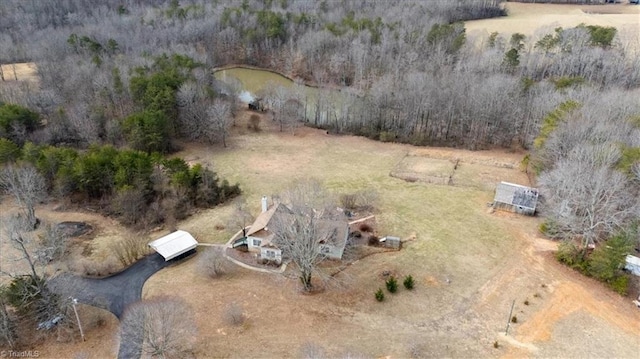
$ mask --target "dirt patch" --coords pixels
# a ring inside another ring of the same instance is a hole
[[[420,182],[446,185],[450,183],[453,175],[458,164],[458,160],[453,160],[437,159],[420,156],[408,156],[402,159],[390,173],[390,176],[402,179],[409,182]]]
[[[538,342],[551,340],[553,331],[558,322],[575,312],[584,311],[597,318],[609,321],[612,325],[625,331],[631,335],[640,338],[640,329],[635,322],[628,317],[626,317],[618,310],[612,308],[611,298],[596,298],[592,292],[587,290],[578,284],[566,281],[557,284],[550,298],[540,310],[518,329],[518,336],[521,340],[529,342]]]
[[[32,62],[26,63],[4,64],[0,65],[4,74],[4,78],[6,82],[16,81],[27,81],[36,82],[38,81],[37,68],[35,63]]]
[[[390,172],[390,176],[410,182],[417,182],[468,187],[491,191],[495,190],[496,184],[503,181],[525,184],[530,184],[528,176],[524,173],[513,170],[520,167],[518,159],[523,155],[518,155],[509,161],[501,161],[495,157],[484,157],[487,155],[477,153],[473,154],[461,152],[462,157],[453,157],[453,153],[441,150],[430,153],[423,151],[413,151],[402,159]]]

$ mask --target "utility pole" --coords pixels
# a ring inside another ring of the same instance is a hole
[[[73,308],[77,321],[79,328],[80,333],[81,335],[82,341],[85,341],[85,337],[83,331],[79,316],[76,308],[76,304],[78,304],[78,302],[76,298],[69,297],[72,300],[72,304]]]
[[[508,335],[508,330],[509,330],[512,317],[512,313],[515,305],[515,300],[513,300],[513,301],[509,315],[507,322],[507,323],[505,331],[505,336]]]

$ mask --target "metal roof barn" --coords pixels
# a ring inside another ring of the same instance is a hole
[[[509,210],[517,213],[531,215],[535,214],[539,193],[537,189],[506,182],[502,182],[497,186],[493,205],[495,209]]]
[[[149,243],[148,245],[165,258],[166,262],[197,247],[197,242],[193,236],[187,232],[182,230],[178,230],[176,231]]]

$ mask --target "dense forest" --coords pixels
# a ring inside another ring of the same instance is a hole
[[[224,143],[237,108],[237,84],[217,82],[210,69],[230,64],[245,64],[270,69],[320,87],[317,98],[305,103],[294,91],[275,88],[263,96],[283,122],[291,99],[304,104],[303,122],[335,132],[357,134],[379,140],[480,149],[499,147],[531,150],[525,164],[537,177],[544,197],[542,212],[548,219],[542,229],[553,238],[580,240],[581,245],[570,251],[570,263],[584,257],[587,246],[615,237],[627,248],[637,244],[640,213],[640,68],[638,34],[621,33],[612,28],[586,24],[531,38],[519,33],[508,36],[495,33],[480,39],[468,38],[462,21],[504,15],[500,0],[418,1],[170,1],[30,1],[8,0],[0,3],[0,63],[32,61],[37,64],[39,84],[15,83],[0,86],[0,101],[5,102],[3,112],[32,111],[23,122],[0,121],[5,140],[0,158],[15,159],[26,142],[36,146],[71,146],[79,148],[100,145],[126,146],[142,153],[169,153],[175,149],[172,138]],[[335,88],[340,88],[340,101],[334,101]]]

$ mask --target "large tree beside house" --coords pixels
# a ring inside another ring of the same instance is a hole
[[[313,288],[312,279],[314,274],[318,274],[318,265],[329,256],[327,249],[335,241],[343,237],[338,233],[334,224],[339,221],[339,217],[344,215],[335,211],[335,206],[332,206],[329,197],[321,185],[315,181],[306,181],[298,183],[282,196],[283,202],[287,205],[288,212],[272,217],[270,231],[274,232],[273,243],[282,250],[283,257],[289,259],[296,269],[304,291],[310,292]]]

